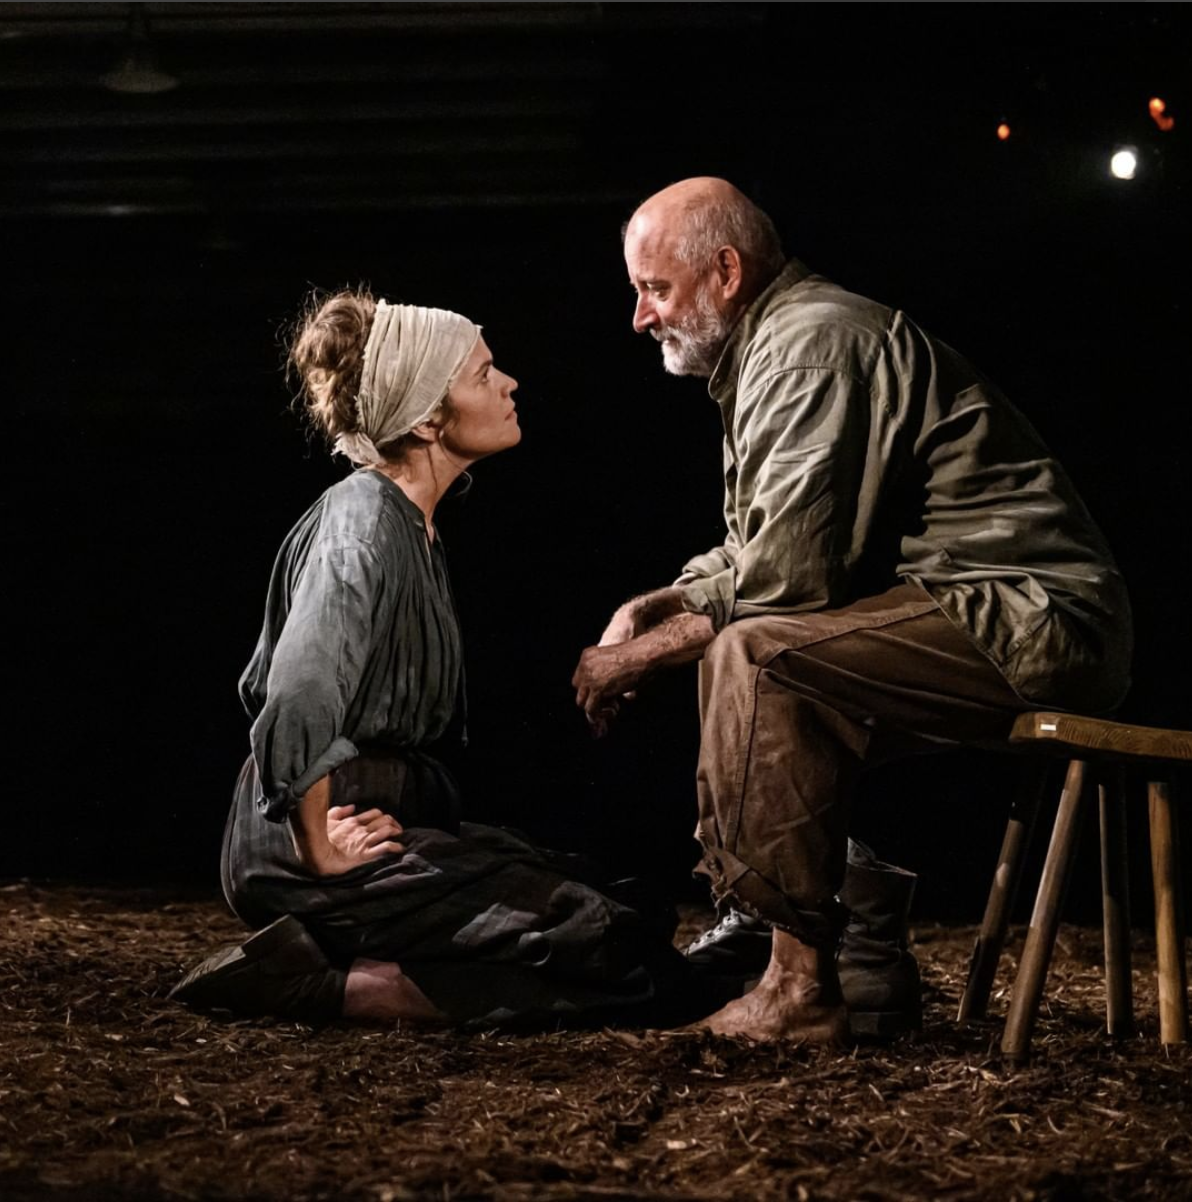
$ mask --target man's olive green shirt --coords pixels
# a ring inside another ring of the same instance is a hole
[[[751,616],[837,608],[906,579],[926,587],[950,619],[970,635],[1022,698],[1032,703],[1097,712],[1115,708],[1128,689],[1132,634],[1128,594],[1108,547],[1069,479],[1025,418],[958,354],[917,327],[905,314],[848,292],[793,260],[741,318],[708,385],[721,410],[725,434],[725,544],[688,561],[679,580],[686,609],[711,616],[715,628]]]

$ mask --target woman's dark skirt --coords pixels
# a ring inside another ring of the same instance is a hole
[[[584,859],[539,849],[509,830],[459,821],[458,792],[448,771],[429,756],[415,753],[364,755],[332,773],[332,804],[383,809],[402,822],[404,851],[332,878],[316,878],[299,865],[287,824],[269,822],[258,810],[259,781],[251,756],[241,771],[225,831],[221,869],[224,895],[237,916],[256,929],[287,913],[299,917],[332,961],[344,967],[358,957],[395,962],[452,1021],[470,1026],[663,1025],[687,1021],[711,1009],[684,958],[672,947],[668,907],[644,903],[641,885],[603,882]]]

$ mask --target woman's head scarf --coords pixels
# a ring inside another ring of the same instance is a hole
[[[455,312],[409,305],[391,305],[380,299],[366,344],[360,389],[356,401],[358,430],[336,436],[334,451],[346,455],[354,464],[365,465],[385,462],[377,448],[397,440],[428,419],[443,400],[480,336],[480,327]]]

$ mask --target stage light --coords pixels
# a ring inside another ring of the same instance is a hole
[[[1010,127],[1007,123],[1003,122],[997,126],[996,135],[1000,141],[1005,141],[1009,139],[1012,131]]]
[[[1134,180],[1138,165],[1137,152],[1131,147],[1121,147],[1115,151],[1110,160],[1109,168],[1111,175],[1118,179],[1125,180]]]
[[[1166,114],[1166,104],[1160,97],[1152,97],[1148,103],[1148,110],[1150,115],[1159,129],[1164,132],[1168,132],[1173,128],[1175,123],[1173,118]]]

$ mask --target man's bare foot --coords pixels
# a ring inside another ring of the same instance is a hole
[[[344,999],[343,1012],[345,1018],[381,1020],[404,1020],[428,1023],[442,1023],[446,1018],[396,963],[357,959],[352,964],[347,976]]]
[[[848,1041],[849,1025],[832,954],[806,945],[785,932],[775,930],[771,958],[765,973],[753,990],[687,1029],[695,1031],[705,1030],[718,1035],[741,1036],[763,1042],[787,1040],[829,1045],[843,1045]]]
[[[731,1001],[719,1011],[687,1028],[693,1031],[705,1030],[718,1035],[741,1036],[761,1042],[794,1041],[840,1046],[846,1045],[849,1032],[847,1012],[843,1004],[825,1005],[792,1002],[789,998],[766,988],[760,983],[756,988],[742,997]]]

